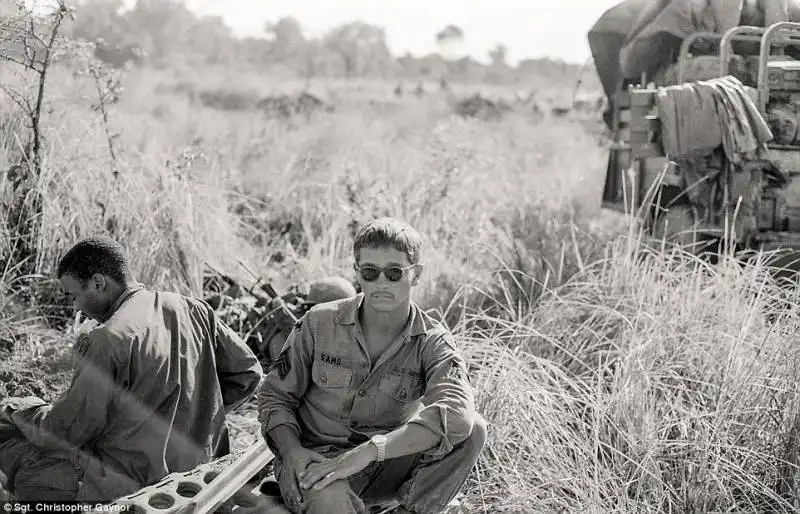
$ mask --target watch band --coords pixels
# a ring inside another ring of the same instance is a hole
[[[377,454],[376,461],[381,462],[385,460],[385,452],[386,440],[385,436],[376,436],[371,439],[372,444],[374,444],[377,450]]]

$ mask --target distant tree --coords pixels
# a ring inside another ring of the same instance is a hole
[[[75,21],[68,26],[65,35],[89,41],[94,41],[100,38],[116,43],[115,39],[122,38],[127,30],[124,17],[120,14],[125,6],[123,0],[82,0],[75,4],[77,15]]]
[[[395,62],[400,74],[405,77],[415,77],[420,74],[419,63],[415,57],[407,52],[402,56],[395,60]]]
[[[236,48],[238,59],[258,69],[264,69],[268,62],[270,53],[272,49],[273,42],[262,38],[250,37],[246,37],[239,40],[234,40],[234,44]]]
[[[335,66],[335,61],[338,56],[332,53],[330,49],[326,48],[321,41],[312,39],[307,42],[297,60],[297,68],[300,74],[305,80],[305,90],[309,88],[312,79],[318,76],[325,76],[334,74]]]
[[[436,34],[436,42],[441,55],[447,63],[442,64],[444,68],[440,75],[440,80],[445,80],[451,76],[450,65],[458,56],[460,47],[464,41],[464,33],[461,28],[452,24],[450,24]]]
[[[324,45],[341,58],[346,78],[367,75],[374,75],[385,76],[391,67],[393,59],[386,43],[384,28],[371,25],[360,21],[356,21],[336,27],[325,36]]]
[[[137,0],[131,9],[124,14],[130,32],[138,37],[142,48],[150,64],[157,67],[165,67],[186,54],[191,52],[190,41],[191,28],[198,18],[179,0]]]
[[[229,64],[237,59],[235,42],[232,30],[224,22],[221,16],[204,16],[196,21],[190,26],[186,37],[188,46],[186,50],[191,52],[208,64],[220,65]]]
[[[484,65],[471,57],[465,56],[448,65],[449,72],[451,75],[455,75],[471,81],[477,81],[479,82],[484,80],[488,71]]]
[[[507,47],[501,43],[499,43],[487,53],[490,58],[492,63],[493,68],[502,68],[507,66],[506,62],[507,52]]]
[[[182,0],[138,0],[132,5],[124,0],[79,0],[77,6],[78,16],[68,35],[76,39],[90,42],[95,45],[95,57],[107,64],[119,67],[129,62],[140,63],[144,61],[158,67],[168,66],[178,60],[188,63],[201,64],[226,64],[238,59],[241,53],[240,42],[233,35],[232,31],[219,16],[209,16],[199,17],[187,8]]]
[[[76,40],[89,42],[95,46],[94,57],[106,64],[115,67],[124,67],[128,62],[141,63],[142,59],[138,38],[129,27],[129,22],[123,13],[125,6],[123,0],[82,0],[75,5],[77,13],[75,21],[66,26],[65,36]]]
[[[422,76],[431,78],[435,80],[438,80],[442,78],[447,74],[448,64],[440,54],[436,53],[432,53],[418,60],[418,66],[419,72]]]
[[[271,51],[271,60],[279,62],[287,62],[297,57],[297,55],[305,52],[308,42],[303,34],[302,26],[295,18],[289,17],[284,17],[273,23],[266,23],[265,30],[272,40]]]
[[[443,56],[448,59],[455,58],[458,49],[464,41],[464,33],[461,28],[452,24],[450,24],[436,34],[436,42]]]

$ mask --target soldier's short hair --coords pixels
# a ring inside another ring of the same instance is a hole
[[[90,278],[97,273],[109,276],[123,285],[130,277],[130,270],[127,257],[123,248],[117,241],[104,237],[91,237],[82,240],[74,245],[60,260],[57,270],[57,276],[60,280],[63,275],[68,274],[85,283]]]
[[[361,227],[355,236],[353,245],[354,259],[358,262],[360,249],[367,248],[390,247],[405,253],[411,264],[418,264],[421,260],[422,239],[418,231],[406,222],[391,217],[381,217],[369,222]]]

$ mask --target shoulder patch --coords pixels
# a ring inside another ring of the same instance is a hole
[[[446,375],[447,379],[458,380],[463,380],[469,377],[464,367],[464,362],[460,359],[452,359],[450,366]]]
[[[277,359],[269,366],[268,374],[274,370],[278,370],[277,371],[281,380],[284,380],[288,374],[291,370],[291,361],[289,357],[289,347],[284,347],[280,353]]]

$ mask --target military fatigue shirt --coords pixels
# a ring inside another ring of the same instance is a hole
[[[264,436],[273,451],[277,452],[268,434],[275,426],[286,425],[296,432],[303,446],[319,451],[356,446],[375,434],[389,432],[407,423],[421,424],[441,437],[439,444],[426,453],[434,456],[446,454],[470,434],[475,414],[473,391],[468,380],[465,361],[448,330],[412,303],[410,317],[402,333],[374,363],[370,361],[358,315],[364,297],[363,292],[355,297],[316,305],[301,319],[290,334],[278,360],[270,369],[259,394],[259,416]]]
[[[243,403],[257,391],[263,376],[258,359],[234,332],[217,318],[210,306],[199,300],[172,293],[150,291],[139,285],[125,291],[112,308],[106,321],[80,338],[75,347],[75,371],[70,387],[52,406],[16,413],[12,417],[31,443],[62,455],[75,454],[76,464],[85,470],[77,500],[82,501],[108,501],[129,494],[174,472],[186,471],[230,452],[226,413]]]

